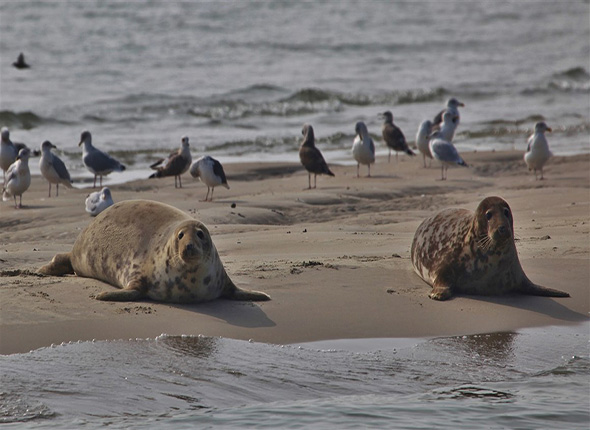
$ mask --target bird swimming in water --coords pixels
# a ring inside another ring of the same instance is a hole
[[[329,168],[325,161],[323,156],[319,149],[315,145],[315,140],[313,126],[304,123],[302,131],[304,138],[300,146],[299,153],[300,160],[302,164],[308,172],[308,189],[311,189],[311,174],[314,174],[314,188],[316,188],[316,180],[318,174],[325,174],[330,176],[334,176],[334,174]]]
[[[30,68],[30,65],[26,63],[24,56],[25,55],[21,52],[18,57],[16,61],[12,63],[13,66],[18,69],[23,69]]]

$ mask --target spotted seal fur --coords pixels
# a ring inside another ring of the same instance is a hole
[[[132,200],[117,203],[98,215],[78,237],[71,252],[56,255],[51,262],[38,270],[42,274],[58,276],[73,273],[80,276],[98,279],[122,289],[100,293],[96,298],[100,300],[117,301],[134,301],[148,298],[157,301],[176,303],[196,303],[212,300],[220,297],[237,300],[270,300],[269,296],[261,292],[241,290],[231,281],[224,268],[209,232],[204,224],[172,206],[149,200]]]
[[[488,197],[482,200],[474,213],[465,209],[446,209],[424,220],[416,231],[411,248],[411,259],[415,271],[422,279],[434,288],[428,297],[437,300],[445,300],[457,293],[480,295],[497,295],[511,293],[558,297],[569,297],[568,293],[535,285],[526,276],[519,261],[514,241],[513,220],[512,213],[508,203],[499,197]]]

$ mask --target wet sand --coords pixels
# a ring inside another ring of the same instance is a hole
[[[0,202],[0,354],[17,353],[67,341],[156,337],[160,334],[199,334],[282,344],[332,339],[440,336],[508,331],[529,327],[588,321],[590,308],[590,156],[554,157],[545,168],[545,181],[537,181],[525,166],[520,152],[462,153],[470,168],[449,169],[448,181],[440,181],[440,168],[422,168],[422,159],[401,156],[398,163],[380,157],[371,170],[373,177],[356,178],[356,166],[329,165],[337,177],[318,177],[316,190],[307,190],[307,174],[299,164],[224,164],[231,190],[216,188],[213,203],[198,201],[206,195],[206,186],[185,174],[182,189],[174,189],[174,178],[142,180],[110,187],[115,201],[141,198],[165,202],[190,213],[207,224],[229,275],[239,287],[267,292],[273,300],[261,304],[221,300],[195,305],[174,305],[151,302],[111,303],[94,300],[95,294],[113,287],[96,280],[77,277],[40,277],[35,271],[59,252],[69,252],[78,234],[91,220],[83,206],[90,189],[60,189],[60,197],[47,198],[48,182],[37,176],[23,198],[24,209],[15,210],[10,202]],[[408,253],[417,225],[434,211],[449,207],[463,207],[473,210],[484,197],[493,195],[505,197],[513,211],[519,258],[529,278],[537,284],[570,292],[571,298],[516,296],[493,297],[459,296],[443,303],[428,299],[430,288],[413,271]]]

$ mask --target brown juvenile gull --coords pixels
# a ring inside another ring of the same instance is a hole
[[[545,134],[545,132],[552,132],[552,129],[544,122],[538,122],[535,126],[535,131],[529,138],[526,152],[524,155],[524,160],[530,170],[534,170],[536,181],[537,179],[537,170],[540,170],[541,174],[540,180],[543,180],[543,167],[545,164],[553,154],[550,150]]]
[[[326,174],[330,176],[334,176],[325,161],[321,152],[315,145],[314,131],[312,126],[304,123],[302,131],[304,138],[300,146],[299,153],[300,160],[302,164],[308,172],[308,189],[311,189],[311,174],[314,174],[314,188],[316,188],[317,174]]]
[[[391,154],[392,149],[396,152],[396,162],[398,159],[398,152],[402,151],[411,156],[416,155],[408,146],[404,135],[400,128],[393,123],[393,115],[389,110],[379,115],[384,119],[384,123],[382,125],[382,135],[386,144],[389,149],[388,162],[390,162]]]
[[[20,150],[15,162],[8,168],[2,196],[3,200],[6,201],[10,200],[10,196],[14,197],[15,208],[22,208],[22,194],[29,188],[31,181],[31,176],[28,164],[30,153],[28,147]],[[19,204],[16,203],[16,196],[20,196]]]
[[[181,138],[181,146],[178,150],[173,152],[165,159],[161,159],[149,166],[156,171],[156,172],[149,176],[151,178],[171,176],[175,176],[175,188],[182,188],[181,177],[189,168],[191,164],[192,158],[189,147],[189,139],[186,135]]]
[[[368,165],[368,177],[370,177],[370,165],[375,162],[375,148],[374,143],[369,133],[365,123],[361,121],[356,123],[355,128],[356,135],[354,141],[353,140],[352,153],[354,158],[357,162],[357,177],[360,177],[359,172],[360,164],[364,164]]]
[[[72,187],[72,181],[69,173],[63,161],[56,155],[51,152],[51,149],[57,147],[49,141],[45,140],[41,145],[41,157],[39,161],[39,165],[41,173],[45,179],[49,182],[49,190],[48,197],[51,197],[51,188],[52,184],[56,184],[56,197],[58,196],[60,183],[71,189]]]
[[[208,188],[206,197],[205,197],[204,201],[212,201],[215,186],[221,185],[228,189],[230,188],[227,182],[223,167],[219,161],[209,156],[202,156],[193,163],[190,168],[190,174],[195,178],[199,178],[202,182],[206,184]],[[211,190],[211,196],[209,200],[209,193]]]
[[[92,137],[89,131],[84,131],[81,135],[81,139],[78,145],[83,145],[83,163],[94,176],[93,188],[96,188],[96,179],[98,175],[100,179],[100,187],[102,187],[102,177],[105,176],[114,171],[122,172],[127,168],[117,160],[104,152],[96,148],[92,144]]]

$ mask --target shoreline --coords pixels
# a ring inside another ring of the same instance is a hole
[[[553,158],[545,168],[545,181],[536,181],[523,163],[521,151],[461,153],[471,169],[449,169],[448,181],[440,181],[440,168],[423,169],[421,157],[400,156],[399,163],[380,156],[371,170],[373,178],[355,178],[356,166],[330,164],[336,178],[318,177],[316,190],[305,190],[308,175],[298,163],[223,163],[231,189],[217,188],[212,204],[198,201],[205,197],[206,187],[186,174],[183,189],[174,190],[174,178],[144,179],[109,185],[115,201],[142,198],[168,203],[197,217],[208,226],[226,270],[237,286],[268,292],[273,300],[261,303],[234,302],[221,300],[195,305],[172,305],[145,301],[129,303],[99,302],[92,296],[111,287],[94,279],[74,277],[37,277],[33,272],[59,252],[69,252],[78,234],[92,220],[84,210],[84,200],[91,189],[61,189],[59,198],[47,198],[48,182],[36,175],[23,198],[24,209],[16,211],[8,201],[0,204],[0,354],[18,353],[68,341],[157,337],[161,334],[219,336],[279,344],[361,338],[418,338],[508,331],[529,327],[570,324],[588,321],[590,308],[590,154]],[[484,197],[496,194],[508,200],[514,215],[518,254],[526,274],[536,284],[568,291],[572,297],[566,299],[525,296],[458,296],[447,302],[435,302],[427,297],[430,287],[414,274],[409,258],[409,248],[417,225],[430,214],[447,207],[463,207],[473,210]]]

